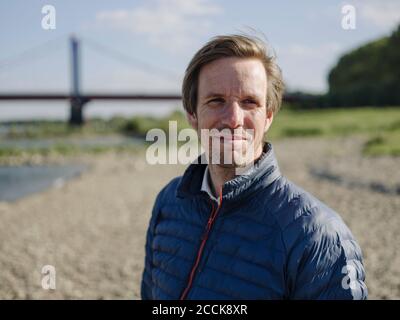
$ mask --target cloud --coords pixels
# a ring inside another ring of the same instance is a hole
[[[355,2],[357,10],[360,16],[360,18],[378,27],[385,28],[394,28],[400,21],[400,1],[396,0],[388,0],[384,1],[374,0],[364,0]]]
[[[140,7],[137,7],[130,10],[124,9],[97,12],[96,17],[96,24],[102,26],[122,30],[146,37],[151,45],[158,47],[170,52],[175,52],[182,51],[193,43],[197,37],[205,33],[212,25],[210,17],[222,13],[222,8],[209,2],[209,0],[153,0]]]

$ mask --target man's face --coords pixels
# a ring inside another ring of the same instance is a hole
[[[262,153],[263,139],[264,134],[271,125],[273,118],[272,112],[267,113],[266,106],[267,78],[264,66],[258,59],[233,58],[222,58],[206,65],[200,70],[199,79],[197,109],[196,115],[188,115],[189,122],[198,132],[200,136],[207,130],[212,133],[207,140],[203,137],[201,143],[210,154],[214,154],[215,150],[219,153],[220,165],[226,167],[236,167],[245,166],[259,157]],[[232,159],[228,163],[223,159]]]

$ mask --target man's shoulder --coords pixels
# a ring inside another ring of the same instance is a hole
[[[283,236],[292,239],[298,238],[313,237],[317,235],[324,238],[328,237],[332,239],[341,240],[349,240],[354,238],[338,212],[333,209],[310,193],[293,183],[285,179],[285,182],[277,192],[276,197],[279,203],[273,213],[283,233]]]
[[[161,206],[167,202],[169,202],[173,201],[176,197],[177,190],[182,178],[182,176],[178,176],[170,180],[161,190],[158,194],[156,200],[156,204],[157,206]]]

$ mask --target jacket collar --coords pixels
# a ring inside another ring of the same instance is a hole
[[[281,176],[272,145],[269,143],[264,143],[263,152],[260,158],[255,163],[251,169],[247,170],[245,175],[239,175],[233,179],[227,182],[223,186],[223,201],[237,201],[254,192],[269,185],[274,181]],[[201,191],[201,188],[205,171],[207,164],[201,159],[204,159],[204,153],[198,157],[196,161],[189,166],[184,173],[177,188],[177,196],[181,198],[206,195],[205,191]]]

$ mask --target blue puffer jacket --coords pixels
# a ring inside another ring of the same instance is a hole
[[[339,215],[311,195],[290,182],[281,175],[271,145],[265,143],[264,152],[248,175],[238,176],[224,185],[222,201],[218,204],[210,199],[207,193],[200,190],[205,168],[204,164],[191,164],[182,177],[175,178],[159,193],[153,211],[147,235],[145,266],[143,274],[141,290],[142,299],[365,299],[367,295],[361,250]]]

